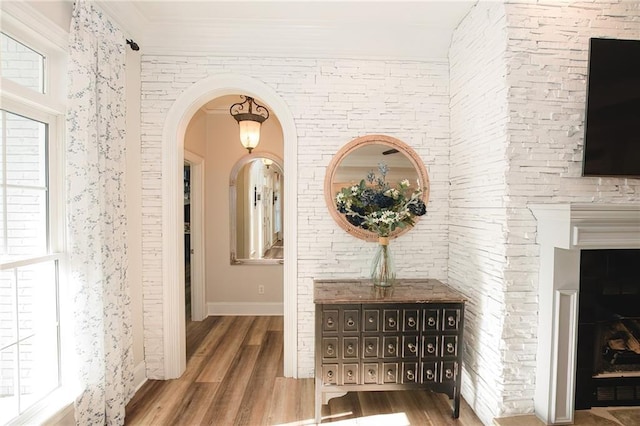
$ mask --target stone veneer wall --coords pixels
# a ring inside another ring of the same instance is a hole
[[[298,284],[298,372],[301,377],[312,377],[314,365],[313,349],[314,321],[312,296],[313,278],[367,277],[375,245],[358,240],[342,231],[328,214],[323,192],[323,184],[326,167],[334,154],[351,139],[367,134],[385,134],[401,139],[416,150],[426,165],[431,179],[431,193],[427,216],[409,233],[392,242],[391,247],[400,277],[430,277],[446,280],[448,248],[449,148],[449,71],[447,62],[429,62],[229,57],[143,56],[141,67],[141,127],[143,190],[143,265],[145,348],[148,378],[163,378],[162,305],[162,287],[161,134],[167,111],[184,90],[206,77],[220,73],[235,73],[259,79],[274,89],[288,105],[293,115],[298,135],[298,194],[285,194],[298,198]]]
[[[504,197],[506,190],[507,150],[507,127],[508,117],[506,69],[504,54],[506,43],[506,19],[504,7],[499,1],[475,6],[455,31],[450,49],[451,131],[450,177],[451,181],[449,230],[450,234],[448,282],[467,296],[464,338],[463,396],[485,422],[492,420],[505,387],[500,379],[503,375],[503,355],[500,347],[505,318],[504,311],[505,297],[504,274],[506,253],[505,246],[507,236]]]
[[[552,1],[539,3],[514,1],[506,4],[479,3],[465,19],[455,33],[450,53],[451,73],[451,116],[452,124],[450,253],[449,282],[470,297],[466,332],[464,396],[485,423],[489,425],[492,417],[533,411],[537,322],[537,276],[539,265],[535,220],[526,205],[533,203],[579,202],[640,203],[640,180],[619,178],[584,178],[581,174],[589,37],[602,37],[640,39],[640,3],[631,1],[565,2]],[[498,204],[498,199],[490,196],[482,202],[466,181],[492,179],[504,179],[501,213],[484,215]],[[479,85],[463,76],[483,74],[481,93],[473,92]],[[465,155],[465,150],[480,153],[484,147],[485,157]],[[469,262],[470,254],[485,257],[481,262]],[[490,61],[493,72],[487,70],[487,58],[495,58],[497,63]],[[496,248],[485,240],[492,232]],[[463,101],[468,94],[474,94],[479,99]],[[484,127],[476,124],[479,119],[485,121]],[[486,109],[497,107],[491,115]],[[463,214],[460,207],[471,208]]]

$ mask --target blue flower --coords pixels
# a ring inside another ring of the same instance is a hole
[[[380,236],[387,236],[398,228],[403,228],[414,225],[414,217],[425,215],[426,207],[422,197],[422,188],[411,191],[409,182],[406,178],[393,187],[385,180],[390,168],[386,164],[380,163],[378,167],[381,176],[379,178],[372,170],[366,175],[366,179],[361,180],[359,184],[354,184],[343,188],[336,194],[335,201],[338,212],[345,215],[346,220],[353,225],[376,233]]]

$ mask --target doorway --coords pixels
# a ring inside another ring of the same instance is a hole
[[[185,319],[193,321],[201,321],[207,316],[205,286],[205,267],[204,228],[204,158],[194,153],[184,150],[184,248],[185,276]]]
[[[297,238],[297,135],[293,115],[288,106],[274,89],[253,78],[231,74],[221,74],[211,76],[192,85],[180,94],[167,113],[162,133],[162,148],[164,160],[162,164],[162,280],[158,282],[162,288],[162,344],[161,357],[163,377],[167,379],[179,377],[186,368],[186,355],[184,316],[184,287],[183,283],[182,234],[179,230],[183,227],[183,203],[177,204],[182,190],[181,177],[184,158],[184,131],[191,116],[209,100],[225,95],[242,93],[262,99],[279,119],[283,130],[285,174],[291,177],[285,181],[285,193],[292,194],[284,199],[284,222],[289,224],[284,228],[284,240],[293,242],[284,246],[284,257],[292,260],[284,264],[284,377],[298,377],[298,356],[297,327],[298,309]],[[192,297],[194,301],[195,260],[192,255]],[[195,244],[195,221],[192,217],[191,228],[191,245]],[[195,190],[195,173],[192,168],[191,174],[192,182],[191,191]],[[147,318],[151,322],[156,319],[155,313],[150,313]],[[153,284],[148,291],[155,291]],[[192,213],[194,208],[192,197]],[[195,253],[198,258],[202,255]]]

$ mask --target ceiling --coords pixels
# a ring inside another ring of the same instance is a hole
[[[219,0],[197,1],[121,1],[103,0],[96,2],[128,32],[140,46],[143,54],[245,55],[249,56],[359,58],[413,59],[417,60],[446,59],[452,32],[477,0],[367,1],[358,0],[344,1],[329,0],[321,1],[223,1]]]

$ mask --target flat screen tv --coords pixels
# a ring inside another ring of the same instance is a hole
[[[615,176],[640,178],[640,40],[630,40],[590,38],[589,60],[583,167],[583,176]]]

